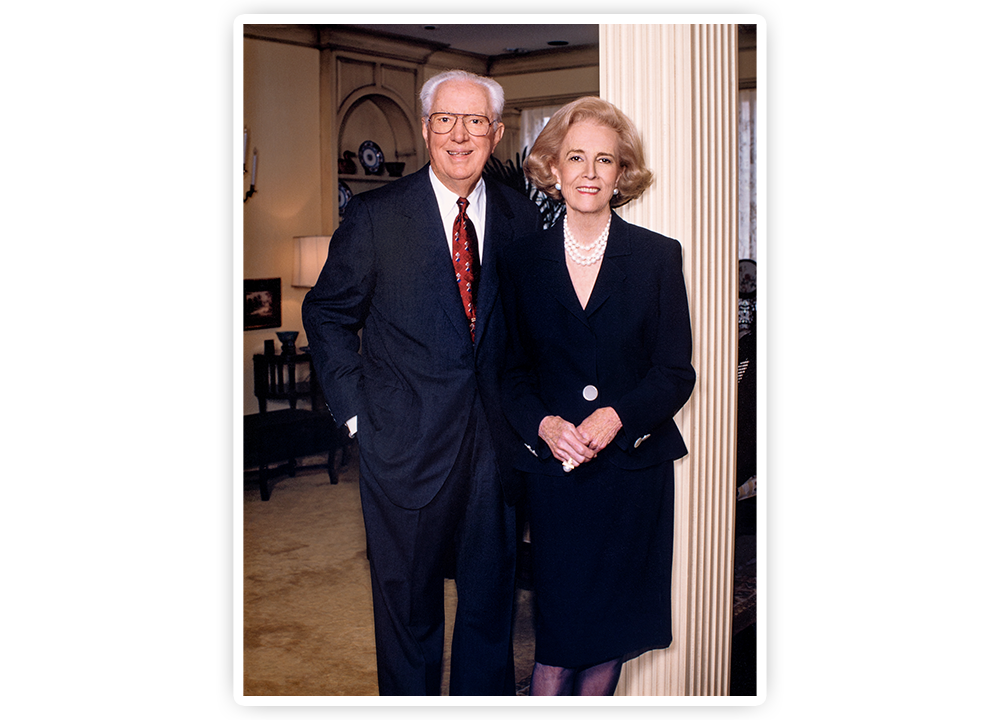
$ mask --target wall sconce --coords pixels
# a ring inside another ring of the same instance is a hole
[[[257,167],[257,149],[254,147],[253,154],[250,187],[244,198],[244,204],[255,192],[255,183]],[[248,136],[249,132],[247,128],[244,128],[243,174],[245,175],[247,171],[246,165],[248,142]]]
[[[327,258],[330,240],[330,236],[324,235],[320,236],[297,236],[293,238],[294,244],[294,262],[292,287],[313,287],[316,283]]]

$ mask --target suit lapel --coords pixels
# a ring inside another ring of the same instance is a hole
[[[512,239],[511,220],[513,213],[503,196],[493,185],[491,181],[486,181],[486,212],[483,257],[477,301],[477,326],[475,342],[477,346],[487,327],[498,296],[499,283],[496,267],[500,245]]]
[[[429,177],[430,167],[426,166],[410,188],[406,202],[402,203],[401,214],[404,219],[406,230],[403,234],[412,245],[413,256],[421,259],[422,268],[433,295],[441,305],[458,332],[468,339],[469,328],[455,276],[454,266],[451,259],[448,244],[437,202]]]

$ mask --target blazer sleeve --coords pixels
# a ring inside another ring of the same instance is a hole
[[[524,318],[528,317],[526,309],[519,307],[517,289],[518,283],[507,260],[507,253],[502,253],[498,264],[501,298],[508,331],[506,359],[502,376],[502,404],[506,417],[528,450],[539,459],[545,459],[552,455],[548,445],[539,438],[538,431],[541,420],[549,414],[540,397],[538,390],[538,378],[534,363],[531,359],[531,350],[526,346],[527,334],[521,328]]]
[[[656,328],[649,368],[634,388],[625,393],[613,405],[623,426],[614,440],[625,453],[632,453],[654,430],[672,419],[690,397],[695,383],[695,372],[691,363],[692,349],[692,335],[686,289],[682,271],[681,247],[677,241],[666,238],[664,264],[657,275],[659,282],[655,290],[657,297],[654,308]]]
[[[316,284],[305,297],[302,307],[303,324],[323,392],[331,413],[340,425],[358,414],[362,407],[361,382],[360,330],[366,322],[375,285],[374,268],[374,231],[369,204],[359,195],[348,204],[343,221],[331,239],[327,261]]]

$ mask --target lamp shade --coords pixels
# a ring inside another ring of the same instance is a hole
[[[313,287],[316,283],[327,258],[330,236],[295,236],[294,241],[294,266],[292,282],[292,286],[299,287]]]

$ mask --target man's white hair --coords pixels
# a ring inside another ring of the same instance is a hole
[[[501,120],[505,101],[503,88],[499,83],[492,79],[461,70],[450,70],[434,76],[426,81],[421,90],[420,95],[423,117],[430,116],[431,107],[436,91],[443,83],[451,81],[460,81],[472,83],[484,88],[488,94],[493,115],[490,119],[494,121]]]

